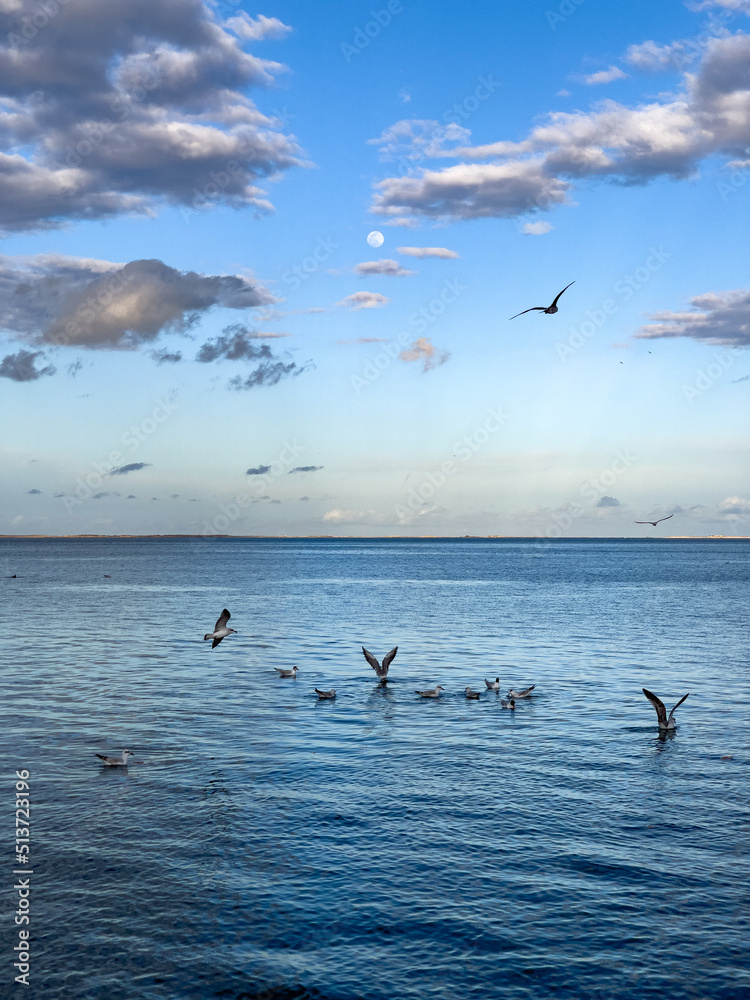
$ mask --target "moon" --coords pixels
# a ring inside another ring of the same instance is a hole
[[[378,231],[373,231],[368,234],[367,239],[368,244],[372,247],[376,248],[382,246],[384,242],[384,237],[382,233]]]

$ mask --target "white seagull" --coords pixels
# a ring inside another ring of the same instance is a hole
[[[500,702],[502,709],[508,709],[515,710],[515,701],[512,697],[508,700],[500,698]]]
[[[465,689],[465,695],[467,699],[480,699],[480,693],[472,691],[472,688],[467,686]]]
[[[485,678],[485,683],[487,688],[491,690],[499,690],[500,686],[499,677],[496,677],[495,682],[489,681]]]
[[[419,695],[424,698],[439,698],[441,693],[444,689],[441,685],[437,685],[434,689],[418,690],[414,691]]]
[[[528,698],[532,695],[531,694],[536,685],[532,685],[525,689],[518,691],[511,688],[508,692],[507,698],[511,699]]]
[[[573,281],[566,286],[555,298],[550,306],[546,307],[532,307],[519,313],[514,315],[511,319],[515,318],[530,311],[541,311],[547,314],[554,314],[558,312],[557,302],[561,296],[575,281]]]
[[[326,691],[315,688],[315,691],[319,697],[319,700],[334,699],[336,695],[335,689],[331,689],[328,691]]]
[[[236,634],[236,630],[227,627],[227,623],[231,616],[228,610],[224,609],[216,622],[214,632],[204,634],[204,641],[213,638],[212,649],[216,647],[225,637],[232,633]]]
[[[362,647],[363,654],[370,665],[375,671],[377,676],[382,682],[386,682],[389,667],[395,656],[398,650],[398,646],[396,646],[383,657],[382,664],[364,647]]]
[[[676,728],[676,722],[674,718],[674,711],[685,701],[689,694],[684,695],[674,706],[667,717],[666,709],[664,703],[655,695],[643,687],[643,693],[654,707],[657,713],[659,730],[670,730]]]
[[[296,679],[296,675],[299,667],[295,666],[291,669],[275,668],[274,669],[280,677],[285,678],[291,677]]]
[[[115,758],[110,756],[98,754],[94,755],[98,758],[107,766],[128,766],[128,756],[135,756],[134,752],[127,749],[123,750],[121,759]]]

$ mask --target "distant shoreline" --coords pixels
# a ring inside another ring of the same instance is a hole
[[[704,535],[700,536],[672,536],[650,537],[626,536],[575,536],[551,539],[538,536],[488,535],[438,536],[434,535],[416,536],[401,535],[389,536],[325,535],[271,535],[177,534],[88,534],[66,535],[16,535],[0,534],[0,540],[99,540],[103,539],[138,540],[177,540],[182,539],[227,540],[241,540],[245,539],[262,540],[365,540],[370,541],[423,540],[509,540],[551,543],[582,540],[606,542],[620,540],[651,541],[692,540],[749,540],[750,536]]]

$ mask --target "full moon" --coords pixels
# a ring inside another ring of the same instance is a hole
[[[373,231],[368,234],[367,239],[368,244],[372,247],[379,247],[383,245],[384,241],[384,237],[382,233],[378,231]]]

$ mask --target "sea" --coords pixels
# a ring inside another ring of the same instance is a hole
[[[750,808],[750,673],[748,655],[750,541],[671,539],[640,540],[179,538],[7,539],[0,541],[2,668],[0,686],[4,908],[1,980],[3,996],[81,1000],[590,1000],[745,1000],[750,997]],[[671,706],[687,693],[674,731],[661,734],[644,686]],[[384,686],[361,654],[363,645],[377,657],[399,646]],[[214,649],[203,638],[226,607],[236,631]],[[16,982],[19,931],[28,928],[28,984]],[[136,753],[128,768],[102,766],[95,753],[119,755],[124,747]],[[506,690],[533,685],[532,696],[504,710]],[[14,795],[28,799],[28,834],[16,811]],[[444,686],[439,700],[420,699],[416,690]],[[314,688],[335,689],[336,699],[319,701]],[[465,686],[481,692],[480,700],[466,700]],[[276,674],[297,665],[296,680]],[[500,692],[485,687],[499,676]]]

